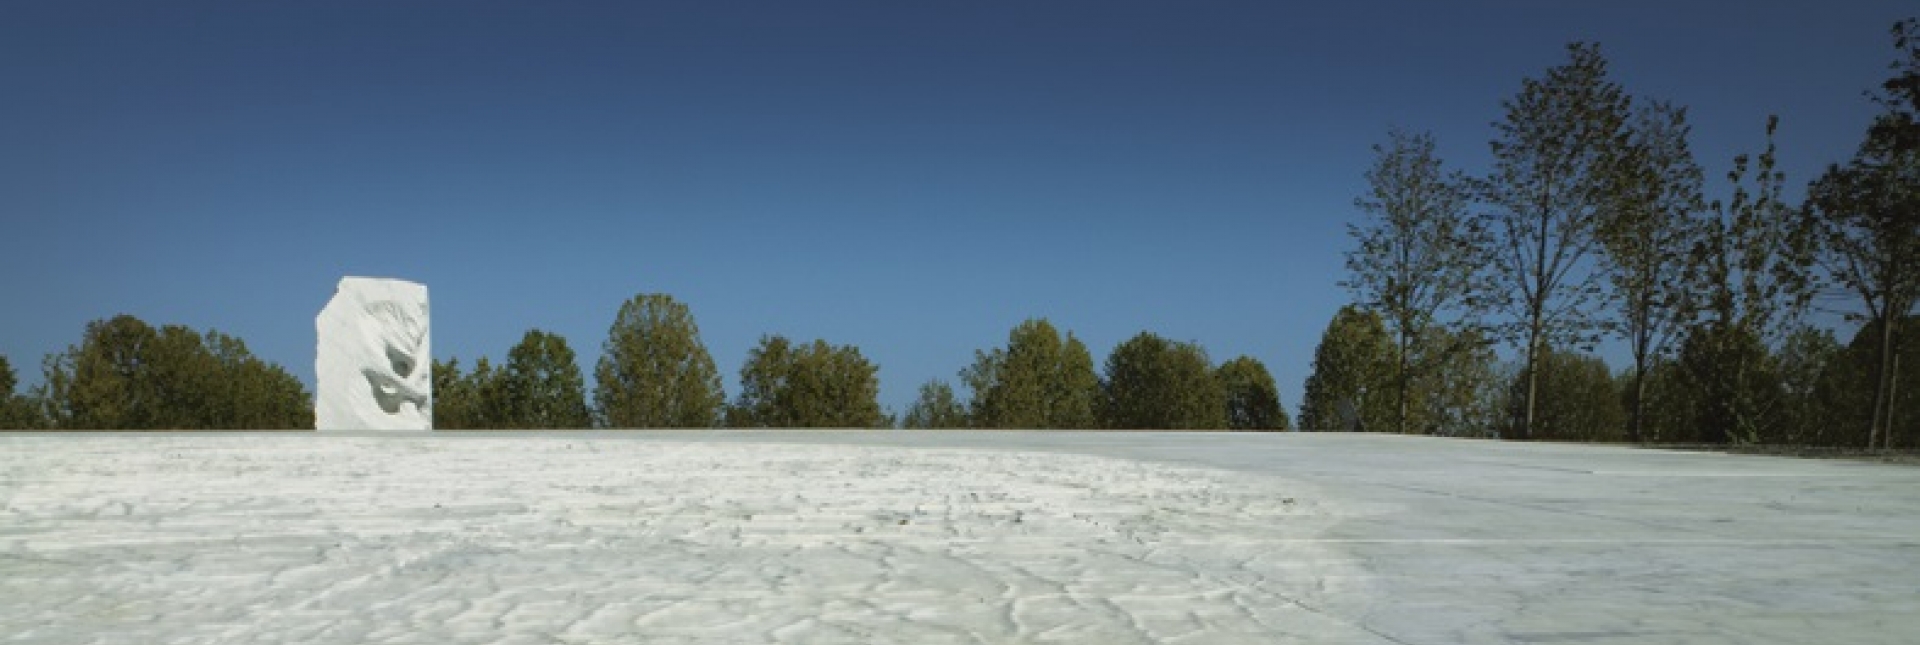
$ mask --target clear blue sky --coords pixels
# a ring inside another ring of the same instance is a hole
[[[315,315],[343,274],[420,280],[431,288],[435,356],[499,359],[528,327],[564,334],[589,372],[619,303],[638,292],[666,292],[689,304],[733,395],[742,358],[763,333],[854,344],[881,367],[882,403],[903,412],[920,382],[953,374],[1023,319],[1042,315],[1086,340],[1098,363],[1115,344],[1142,330],[1202,343],[1218,362],[1245,353],[1266,362],[1295,410],[1319,333],[1348,295],[1336,285],[1369,149],[1392,126],[1434,131],[1449,164],[1483,170],[1492,122],[1523,79],[1563,60],[1567,41],[1599,40],[1628,91],[1691,105],[1698,155],[1716,180],[1735,152],[1758,148],[1766,114],[1781,114],[1780,147],[1795,197],[1820,167],[1850,155],[1874,109],[1860,94],[1886,77],[1891,22],[1920,10],[1911,1],[1763,2],[1468,3],[1094,2],[229,2],[12,2],[0,8],[0,344],[26,384],[38,383],[40,357],[78,341],[85,322],[123,313],[237,335],[311,384]]]

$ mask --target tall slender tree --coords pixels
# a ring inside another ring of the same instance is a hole
[[[1845,165],[1833,165],[1809,187],[1806,221],[1821,245],[1820,263],[1834,281],[1857,297],[1868,322],[1877,323],[1879,333],[1867,447],[1887,448],[1893,446],[1892,417],[1897,391],[1899,324],[1920,302],[1920,18],[1898,22],[1893,29],[1895,45],[1904,57],[1892,64],[1894,73],[1875,98],[1885,111],[1875,119],[1853,159]]]
[[[1517,426],[1514,438],[1527,439],[1536,414],[1542,353],[1549,348],[1590,344],[1596,325],[1591,311],[1602,291],[1591,261],[1598,244],[1595,231],[1609,204],[1608,175],[1622,148],[1630,104],[1627,94],[1607,76],[1607,63],[1597,44],[1577,43],[1568,46],[1569,62],[1548,70],[1544,78],[1524,80],[1520,93],[1504,102],[1505,119],[1494,124],[1498,135],[1491,145],[1494,163],[1491,173],[1479,184],[1481,198],[1490,208],[1487,227],[1498,238],[1490,267],[1501,291],[1514,295],[1505,302],[1510,319],[1504,327],[1505,335],[1517,342],[1524,355],[1521,422]]]
[[[1368,191],[1354,202],[1367,219],[1348,228],[1357,245],[1345,256],[1349,276],[1343,283],[1364,306],[1379,312],[1392,338],[1395,364],[1393,430],[1408,433],[1416,383],[1454,354],[1474,349],[1451,341],[1476,340],[1481,335],[1456,333],[1434,334],[1433,329],[1457,332],[1477,326],[1478,316],[1471,315],[1484,301],[1488,242],[1479,221],[1469,216],[1465,179],[1444,170],[1431,134],[1411,134],[1394,129],[1385,145],[1375,145],[1376,162],[1366,173]],[[1428,341],[1447,341],[1445,346],[1419,347]]]
[[[1728,201],[1714,200],[1689,259],[1688,298],[1682,301],[1691,324],[1682,345],[1681,367],[1698,406],[1690,422],[1700,431],[1699,440],[1714,443],[1733,441],[1752,442],[1775,431],[1769,426],[1784,421],[1778,411],[1780,387],[1771,352],[1803,314],[1811,295],[1808,273],[1807,236],[1781,198],[1785,177],[1779,169],[1773,139],[1779,121],[1769,116],[1766,126],[1767,145],[1759,156],[1738,155],[1727,177],[1733,188]]]
[[[1687,255],[1699,233],[1699,215],[1706,209],[1702,191],[1703,175],[1689,148],[1686,109],[1666,102],[1653,102],[1637,111],[1619,164],[1613,167],[1609,191],[1614,201],[1597,228],[1604,252],[1602,267],[1611,285],[1615,310],[1614,333],[1627,343],[1633,363],[1627,383],[1628,439],[1636,443],[1643,440],[1649,370],[1656,359],[1667,354],[1684,323]]]

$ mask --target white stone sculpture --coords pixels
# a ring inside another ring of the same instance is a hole
[[[316,318],[317,338],[315,420],[317,430],[432,430],[431,364],[428,297],[425,285],[396,279],[345,277],[339,282],[334,295]]]

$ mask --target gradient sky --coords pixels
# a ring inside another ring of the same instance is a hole
[[[856,345],[881,367],[882,403],[902,413],[924,380],[947,379],[1027,317],[1046,317],[1085,340],[1100,363],[1115,344],[1143,330],[1203,344],[1217,361],[1250,354],[1275,372],[1286,407],[1296,411],[1315,342],[1347,293],[1337,285],[1370,149],[1393,126],[1435,132],[1447,163],[1473,172],[1485,169],[1491,125],[1523,79],[1561,62],[1569,40],[1598,40],[1628,92],[1691,106],[1697,151],[1718,195],[1731,156],[1760,147],[1766,115],[1781,115],[1780,150],[1795,200],[1820,167],[1850,156],[1875,108],[1861,94],[1886,77],[1893,21],[1919,12],[1911,2],[1636,2],[1344,2],[1304,8],[1281,2],[230,2],[11,2],[0,8],[0,344],[25,384],[39,383],[39,358],[77,342],[86,322],[123,313],[232,334],[312,384],[315,316],[342,275],[401,277],[429,285],[436,358],[500,358],[528,327],[565,335],[589,374],[619,303],[639,292],[665,292],[689,304],[733,396],[742,359],[763,333]]]

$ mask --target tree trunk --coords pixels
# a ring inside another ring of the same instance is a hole
[[[1887,441],[1886,434],[1890,434],[1891,428],[1887,426],[1886,421],[1890,416],[1890,401],[1893,360],[1893,339],[1894,323],[1889,306],[1881,317],[1882,327],[1879,348],[1879,365],[1875,380],[1875,387],[1868,445],[1869,449],[1886,447]]]
[[[1643,442],[1643,422],[1645,406],[1646,384],[1646,369],[1644,358],[1637,360],[1633,382],[1633,400],[1630,412],[1629,441],[1636,444]]]
[[[1403,331],[1398,358],[1397,375],[1398,394],[1396,426],[1395,431],[1400,434],[1407,434],[1407,430],[1409,411],[1409,396],[1410,384],[1408,352],[1411,341],[1410,335]]]
[[[1900,356],[1896,353],[1893,359],[1892,374],[1889,380],[1889,402],[1887,406],[1886,432],[1884,438],[1884,447],[1890,449],[1894,448],[1893,433],[1896,427],[1897,393],[1900,360]]]
[[[1540,360],[1538,332],[1534,330],[1529,336],[1527,358],[1524,414],[1516,438],[1523,441],[1531,439],[1535,422]]]

